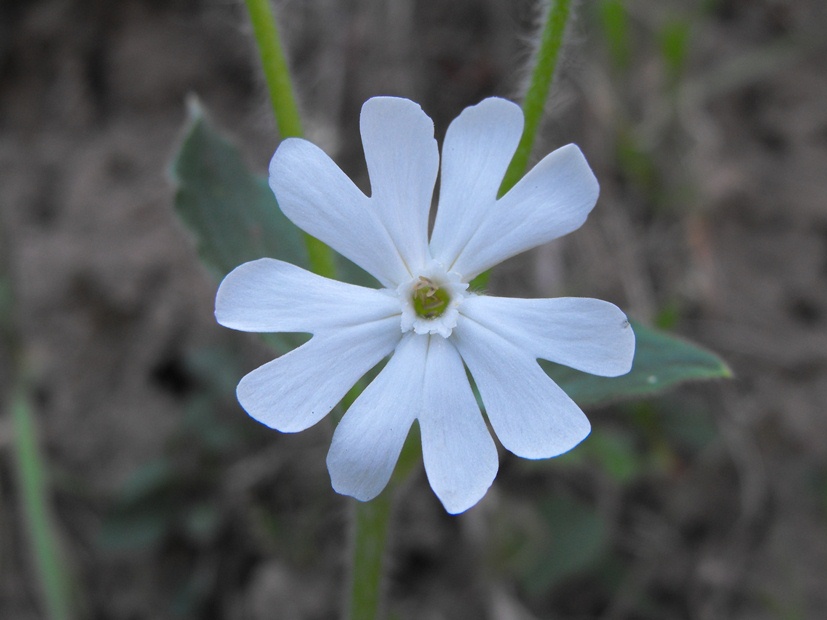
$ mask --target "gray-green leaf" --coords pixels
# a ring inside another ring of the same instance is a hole
[[[189,115],[183,141],[172,166],[172,178],[176,186],[175,209],[195,238],[201,259],[219,280],[240,264],[263,257],[275,258],[307,268],[308,258],[302,233],[282,212],[266,180],[250,172],[237,149],[213,128],[197,102],[193,100],[189,105]],[[376,280],[352,263],[337,254],[336,261],[343,280],[359,285],[376,286]],[[294,334],[264,334],[265,341],[279,351],[284,352],[304,342],[307,337]]]
[[[633,367],[628,374],[615,378],[598,377],[545,361],[540,362],[546,372],[581,406],[592,405],[628,398],[650,396],[686,381],[732,377],[731,370],[716,354],[681,339],[635,322],[631,322],[636,336],[636,349]]]
[[[265,180],[251,173],[246,166],[238,150],[213,129],[197,102],[190,102],[188,125],[181,147],[172,165],[173,180],[176,185],[175,208],[180,217],[195,236],[199,252],[203,261],[219,279],[241,263],[264,257],[277,258],[303,267],[307,266],[307,257],[300,230],[282,214],[274,196]]]

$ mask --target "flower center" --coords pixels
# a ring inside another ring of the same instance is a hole
[[[447,290],[436,285],[431,279],[424,276],[420,276],[412,288],[412,298],[414,310],[418,316],[428,319],[433,319],[442,315],[450,303],[451,298]]]
[[[459,315],[458,309],[467,294],[468,283],[463,283],[459,274],[447,272],[437,261],[431,261],[420,269],[416,277],[399,285],[396,291],[401,307],[401,329],[403,333],[413,330],[417,334],[437,334],[445,338],[449,337],[457,323]]]

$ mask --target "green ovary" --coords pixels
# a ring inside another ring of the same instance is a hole
[[[441,316],[450,303],[451,299],[447,291],[437,286],[430,279],[420,276],[419,281],[414,285],[412,299],[415,312],[419,316],[428,319],[433,319]]]

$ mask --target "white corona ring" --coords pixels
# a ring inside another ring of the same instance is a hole
[[[437,261],[431,261],[416,278],[400,284],[397,288],[397,293],[401,306],[401,329],[403,333],[412,330],[417,334],[437,334],[447,339],[456,325],[459,314],[458,310],[465,297],[469,284],[461,281],[461,276],[456,273],[448,273]]]

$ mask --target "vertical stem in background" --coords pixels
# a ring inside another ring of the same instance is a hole
[[[504,194],[516,184],[525,173],[532,148],[544,112],[570,13],[571,4],[570,0],[553,0],[549,8],[536,55],[529,85],[522,106],[525,119],[525,124],[522,136],[515,154],[506,173],[500,188],[500,195]]]
[[[375,620],[380,610],[384,554],[391,509],[392,489],[389,485],[382,495],[369,502],[355,502],[352,518],[352,560],[349,595],[346,610],[346,616],[352,620]],[[245,0],[252,24],[277,124],[282,138],[302,136],[302,128],[285,56],[281,44],[275,17],[268,0]],[[304,235],[312,271],[327,277],[334,277],[336,270],[332,251],[323,243],[309,235]]]
[[[58,533],[54,525],[50,504],[50,492],[46,460],[40,448],[34,411],[31,402],[23,349],[16,321],[17,311],[15,307],[16,297],[12,280],[10,252],[6,230],[0,220],[0,363],[10,370],[9,395],[0,402],[0,407],[7,407],[12,423],[17,489],[22,507],[21,515],[27,531],[30,557],[39,584],[43,617],[52,620],[69,620],[74,617],[76,600],[72,598],[70,574],[65,565]]]
[[[49,492],[43,458],[40,451],[33,409],[22,380],[18,379],[14,387],[10,405],[14,431],[19,490],[21,495],[24,515],[30,539],[31,553],[40,583],[45,616],[53,620],[68,620],[73,617],[69,578],[63,562],[59,541],[54,527],[48,502]]]
[[[245,0],[252,25],[273,110],[277,125],[282,138],[301,137],[303,133],[297,104],[294,96],[290,74],[280,38],[275,16],[270,5],[270,0]],[[313,272],[326,277],[335,277],[336,269],[332,251],[324,243],[305,233],[304,237],[309,257],[310,267]]]
[[[352,620],[374,620],[378,617],[382,601],[383,566],[394,487],[391,483],[381,494],[369,502],[360,502],[352,499],[353,506],[352,565],[350,596],[347,619]]]
[[[534,65],[528,87],[522,105],[525,121],[523,132],[515,154],[512,159],[499,189],[499,196],[503,195],[515,185],[525,174],[531,152],[542,118],[555,72],[571,9],[571,0],[551,0],[551,5],[548,10],[541,35],[540,42],[533,60]],[[476,277],[472,282],[472,287],[478,289],[486,286],[490,277],[490,270]]]
[[[282,138],[293,137],[301,137],[303,133],[298,109],[293,92],[290,75],[280,38],[274,14],[268,0],[245,0],[258,48],[273,110],[277,125]]]

